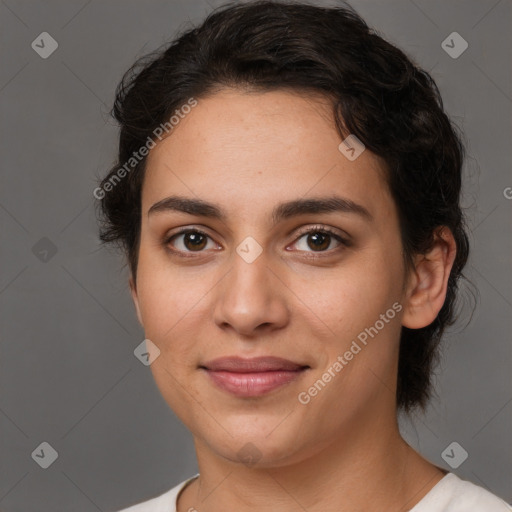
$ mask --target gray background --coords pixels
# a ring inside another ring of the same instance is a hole
[[[118,80],[134,59],[165,42],[187,21],[198,22],[220,1],[62,0],[43,1],[0,0],[1,65],[0,78],[2,170],[0,192],[1,253],[0,276],[1,353],[0,394],[1,457],[0,510],[5,512],[114,510],[164,491],[197,471],[191,438],[160,396],[148,369],[133,356],[133,349],[145,338],[135,316],[120,256],[99,247],[92,192],[98,179],[113,161],[116,147],[116,128],[108,115]],[[351,2],[366,20],[433,74],[442,92],[448,112],[466,133],[468,156],[465,167],[465,204],[472,234],[473,253],[466,273],[479,290],[478,306],[470,324],[462,331],[471,314],[466,306],[462,322],[447,335],[437,379],[438,396],[427,413],[402,422],[405,438],[435,463],[449,469],[440,453],[455,440],[470,456],[455,472],[512,501],[512,432],[511,343],[510,201],[504,194],[511,185],[511,1],[362,1]],[[30,454],[45,440],[60,454],[48,469],[41,469]],[[42,59],[30,45],[45,30],[60,44],[50,58]],[[461,56],[453,60],[440,44],[454,30],[470,44]]]

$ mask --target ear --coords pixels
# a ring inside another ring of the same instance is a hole
[[[138,298],[135,281],[134,282],[133,276],[130,276],[129,281],[131,295],[134,303],[138,320],[141,326],[144,327],[142,320],[142,318],[139,305]]]
[[[409,276],[402,320],[402,325],[412,329],[417,329],[428,326],[435,320],[444,303],[446,295],[448,280],[456,254],[456,244],[451,230],[444,225],[434,232],[434,242],[432,248],[425,254],[415,256],[414,268]]]

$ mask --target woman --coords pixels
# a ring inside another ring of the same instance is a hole
[[[137,313],[146,335],[146,356],[162,396],[193,434],[200,473],[158,497],[126,509],[132,512],[258,510],[463,512],[511,510],[500,498],[430,463],[410,447],[399,433],[396,413],[426,406],[431,388],[431,371],[442,332],[453,321],[457,283],[469,254],[460,201],[463,146],[444,110],[434,81],[399,50],[372,32],[358,15],[348,8],[326,8],[264,1],[227,6],[210,15],[201,26],[184,33],[166,49],[133,66],[118,88],[114,114],[121,126],[118,162],[95,191],[104,213],[101,240],[122,244],[131,272],[130,285]]]

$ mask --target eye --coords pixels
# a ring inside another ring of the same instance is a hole
[[[312,252],[330,252],[340,248],[342,246],[347,246],[349,245],[348,241],[339,234],[328,228],[324,227],[314,227],[302,232],[301,236],[297,240],[294,244],[299,251]]]
[[[169,249],[175,252],[201,252],[205,249],[219,248],[207,234],[197,229],[188,228],[172,235],[165,240],[165,244],[168,248],[169,245],[173,246]]]
[[[327,227],[321,226],[315,226],[315,227],[304,230],[292,245],[295,249],[303,252],[330,253],[335,251],[341,247],[346,247],[350,245],[349,241],[333,230]],[[201,253],[209,249],[219,250],[219,247],[208,234],[196,228],[185,228],[173,234],[164,240],[165,247],[177,254],[184,255],[190,255],[193,253]]]

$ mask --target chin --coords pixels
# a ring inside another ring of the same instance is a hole
[[[298,435],[298,429],[290,429],[290,425],[285,426],[278,423],[283,420],[283,416],[277,420],[273,417],[266,422],[259,418],[259,424],[255,425],[254,418],[247,418],[245,422],[241,417],[234,424],[227,421],[223,423],[225,430],[217,425],[215,432],[211,429],[201,432],[196,431],[197,437],[219,456],[234,463],[241,464],[249,468],[274,468],[297,462],[306,455],[302,442]]]

